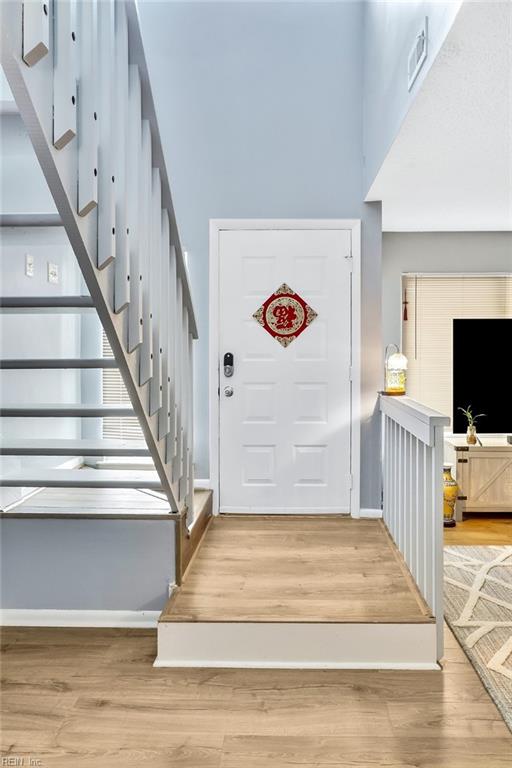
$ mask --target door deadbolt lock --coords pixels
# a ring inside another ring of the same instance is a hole
[[[229,386],[225,386],[227,387],[224,387],[224,393],[226,397],[232,397],[234,393],[234,391],[233,387]]]
[[[224,354],[223,362],[223,366],[224,372],[225,377],[232,377],[234,372],[234,361],[233,354],[229,352]]]

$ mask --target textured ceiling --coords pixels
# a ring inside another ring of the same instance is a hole
[[[474,2],[466,0],[403,125],[370,190],[367,200],[383,200],[383,227],[384,231],[461,230],[512,230],[512,2]]]

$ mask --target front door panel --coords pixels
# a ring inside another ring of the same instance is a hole
[[[232,230],[220,232],[219,310],[220,478],[220,511],[273,513],[350,512],[351,379],[351,277],[350,230],[327,230]],[[225,367],[225,355],[232,355],[231,369]]]

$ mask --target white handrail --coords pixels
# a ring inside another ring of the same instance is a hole
[[[380,395],[380,408],[382,415],[383,505],[383,519],[396,545],[400,551],[420,592],[436,621],[437,629],[437,659],[441,659],[443,652],[443,492],[442,479],[444,428],[449,425],[449,418],[407,397],[391,397]]]

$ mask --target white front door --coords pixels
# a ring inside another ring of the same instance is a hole
[[[253,229],[219,231],[219,394],[220,398],[219,451],[219,512],[292,513],[346,513],[350,512],[351,464],[351,232],[347,229]],[[230,364],[232,354],[233,375],[225,375],[224,363]]]

